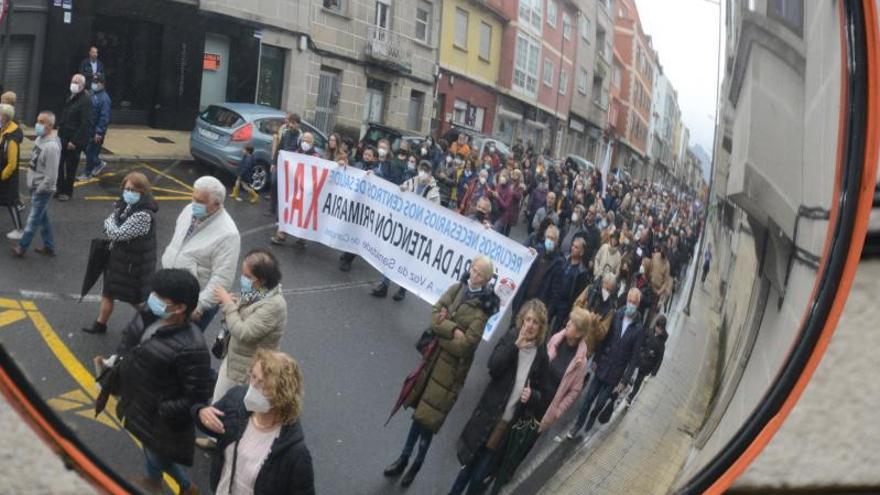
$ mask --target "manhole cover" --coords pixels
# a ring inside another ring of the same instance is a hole
[[[167,144],[172,144],[175,142],[165,137],[159,136],[149,136],[149,140],[150,139],[158,143]]]

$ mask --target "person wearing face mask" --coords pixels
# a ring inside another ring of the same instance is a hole
[[[52,194],[56,191],[58,170],[60,165],[61,149],[61,143],[54,130],[55,114],[49,111],[43,111],[38,116],[34,129],[36,138],[33,144],[27,178],[27,185],[31,195],[30,212],[23,232],[17,244],[12,249],[13,255],[20,258],[24,256],[39,228],[43,243],[42,248],[34,248],[38,253],[51,256],[55,254],[55,246],[48,214],[48,209]]]
[[[486,228],[489,229],[493,227],[492,218],[492,205],[487,196],[479,199],[473,212],[467,217],[470,219],[480,223]]]
[[[377,176],[382,178],[396,185],[400,185],[403,181],[405,169],[404,161],[395,159],[391,155],[391,146],[388,140],[383,138],[378,141],[377,148],[377,153],[378,159],[374,169]]]
[[[508,171],[505,169],[498,174],[498,180],[495,189],[491,190],[490,195],[494,201],[498,209],[498,217],[494,225],[495,230],[506,236],[509,235],[511,229],[522,200],[522,193],[520,189],[511,184]]]
[[[517,314],[524,303],[531,299],[538,299],[542,301],[548,301],[551,293],[561,282],[563,267],[563,258],[558,249],[559,231],[555,225],[549,224],[544,232],[544,239],[542,244],[536,248],[530,246],[529,249],[536,257],[522,283],[512,303],[513,313]]]
[[[475,207],[477,202],[480,198],[485,197],[492,199],[492,188],[489,182],[489,172],[485,170],[480,170],[476,179],[471,181],[469,186],[462,200],[462,206],[460,210],[460,214],[467,216],[471,214]]]
[[[69,96],[65,101],[60,117],[57,123],[58,136],[62,143],[62,152],[61,163],[59,167],[56,197],[59,201],[67,201],[72,197],[75,178],[81,155],[93,136],[90,132],[92,128],[92,103],[86,90],[86,80],[82,74],[76,74],[72,77],[69,89]]]
[[[106,90],[106,83],[103,74],[95,74],[91,84],[91,108],[92,112],[91,127],[89,134],[90,138],[85,151],[86,157],[86,167],[83,175],[76,180],[87,180],[100,174],[106,164],[100,160],[99,154],[107,132],[111,117],[111,99]]]
[[[400,456],[384,470],[385,477],[395,477],[404,473],[417,443],[419,447],[416,457],[401,481],[402,486],[407,487],[413,482],[422,465],[434,435],[438,433],[455,404],[466,379],[489,317],[497,312],[500,300],[489,284],[494,274],[494,267],[490,258],[479,256],[471,261],[466,278],[450,286],[433,306],[430,329],[436,340],[436,349],[426,364],[417,375],[415,385],[404,398],[403,407],[414,409],[411,426]]]
[[[539,224],[546,218],[551,219],[552,223],[557,226],[560,226],[560,218],[557,209],[557,196],[554,192],[550,191],[546,194],[545,204],[536,211],[532,219],[532,228],[537,229]]]
[[[616,232],[611,234],[607,243],[602,245],[595,257],[593,265],[593,277],[597,279],[603,276],[604,273],[611,273],[616,277],[619,273],[622,254],[619,248],[619,233]]]
[[[618,308],[618,301],[625,298],[619,298],[618,283],[617,279],[613,274],[607,273],[603,277],[594,280],[592,284],[581,292],[574,303],[574,307],[578,307],[586,309],[599,317],[600,326],[599,331],[596,335],[596,343],[602,340],[610,327],[614,313]],[[590,349],[595,350],[594,346]]]
[[[450,147],[450,152],[454,155],[461,155],[466,157],[470,156],[471,152],[471,148],[469,144],[468,145],[469,137],[465,132],[459,132],[456,140]]]
[[[584,432],[589,432],[599,412],[613,395],[622,392],[626,384],[625,372],[635,361],[637,357],[636,350],[640,347],[644,334],[638,309],[641,295],[639,289],[633,288],[627,293],[627,304],[625,308],[615,312],[608,333],[597,347],[592,368],[596,376],[590,381],[585,398],[574,425],[566,435],[567,439],[576,439],[581,433],[581,427]]]
[[[403,192],[411,192],[417,194],[431,202],[436,204],[440,204],[440,192],[436,181],[431,174],[431,162],[424,160],[419,163],[416,175],[401,184],[400,189]]]
[[[188,270],[196,276],[202,288],[197,306],[193,312],[192,319],[197,326],[204,331],[219,309],[215,288],[220,287],[229,290],[232,286],[237,267],[241,244],[239,231],[233,220],[224,207],[226,188],[216,177],[204,176],[196,180],[193,186],[192,202],[183,208],[177,219],[173,235],[161,258],[163,268],[182,268]]]
[[[588,285],[589,273],[584,263],[583,255],[585,248],[585,241],[581,238],[576,238],[572,244],[569,252],[564,255],[561,274],[557,284],[551,286],[546,302],[548,309],[548,321],[551,330],[557,329],[564,323],[564,319],[569,313],[576,298]]]
[[[656,240],[654,247],[653,254],[651,258],[651,269],[648,275],[651,287],[656,297],[650,313],[648,317],[650,321],[659,309],[663,307],[671,296],[673,282],[672,273],[668,257],[666,248],[660,240]]]
[[[218,339],[226,354],[222,357],[211,403],[219,402],[233,387],[247,384],[250,366],[258,349],[278,350],[280,341],[284,334],[287,322],[287,305],[282,293],[280,265],[274,255],[265,249],[254,249],[246,255],[241,265],[240,294],[236,298],[220,286],[215,289],[215,296],[219,299],[224,326]],[[200,438],[195,441],[201,448],[214,448],[214,439]]]
[[[472,182],[478,179],[475,164],[468,160],[456,156],[452,161],[456,171],[456,185],[454,193],[455,198],[454,209],[461,210],[464,198]]]
[[[123,179],[120,197],[115,204],[113,212],[104,220],[103,229],[105,236],[110,242],[109,258],[103,276],[103,288],[98,317],[90,327],[81,328],[85,333],[102,334],[107,331],[107,323],[113,311],[115,301],[126,302],[137,308],[143,304],[148,295],[145,289],[148,285],[149,278],[155,271],[157,259],[156,220],[158,205],[152,197],[150,183],[146,176],[139,172],[131,172]]]
[[[144,307],[124,330],[116,354],[118,378],[117,389],[109,391],[118,397],[116,412],[126,430],[142,443],[146,461],[146,476],[137,483],[149,493],[162,493],[162,472],[169,474],[178,483],[182,494],[197,494],[199,489],[190,480],[184,467],[193,465],[195,430],[191,415],[193,406],[206,403],[210,396],[210,356],[202,334],[192,323],[191,316],[199,303],[199,283],[188,270],[174,269],[162,269],[153,275],[150,282],[151,292]]]
[[[665,345],[668,335],[666,330],[667,320],[666,316],[661,314],[657,318],[652,328],[645,329],[643,338],[636,352],[636,360],[631,363],[625,374],[626,382],[632,385],[632,389],[627,398],[626,402],[627,406],[631,404],[638,392],[645,379],[650,376],[655,377],[663,360],[665,349]],[[639,369],[634,380],[632,378],[635,366]]]
[[[217,438],[217,446],[211,462],[210,479],[211,493],[269,495],[279,494],[300,495],[315,495],[313,460],[305,441],[304,430],[299,419],[302,411],[304,394],[303,378],[298,363],[285,353],[260,348],[256,353],[249,371],[248,385],[233,388],[211,406],[195,406],[196,423],[199,428]]]
[[[495,346],[488,360],[489,382],[457,441],[457,457],[461,466],[449,494],[460,495],[468,488],[468,493],[478,493],[488,485],[487,478],[491,479],[504,456],[508,445],[505,441],[505,432],[519,420],[541,419],[547,406],[547,371],[548,361],[547,350],[544,344],[548,328],[546,308],[541,301],[533,299],[525,303],[516,316],[515,323]]]
[[[299,145],[296,151],[298,153],[310,156],[316,157],[321,156],[314,144],[314,138],[313,134],[309,132],[304,132],[301,137]],[[270,243],[277,245],[282,245],[286,242],[287,234],[279,228],[270,238]],[[295,238],[295,248],[304,249],[306,245],[304,239]]]
[[[400,159],[402,157],[401,161],[406,164],[403,179],[403,183],[411,179],[415,178],[418,174],[418,160],[417,156],[413,155],[400,154],[398,158]]]

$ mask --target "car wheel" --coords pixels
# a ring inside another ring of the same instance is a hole
[[[268,186],[270,169],[269,165],[265,163],[257,163],[253,168],[251,180],[251,185],[255,190],[259,192],[263,190]]]

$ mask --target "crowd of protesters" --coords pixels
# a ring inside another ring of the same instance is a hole
[[[605,176],[596,169],[553,160],[518,142],[508,157],[490,143],[479,149],[463,131],[412,146],[403,140],[395,150],[386,138],[357,150],[336,133],[329,137],[327,150],[317,150],[313,134],[300,131],[300,116],[290,113],[273,140],[273,153],[292,151],[321,157],[371,173],[429,201],[455,211],[504,236],[517,236],[536,258],[512,301],[512,324],[495,345],[488,362],[489,383],[459,438],[456,451],[461,466],[449,493],[498,491],[509,479],[533,443],[582,398],[575,421],[564,436],[572,440],[583,434],[628,388],[627,407],[647,377],[657,374],[664,355],[668,307],[690,263],[701,230],[699,204],[693,197],[634,179],[614,168]],[[119,397],[117,412],[125,427],[144,444],[146,475],[139,485],[151,491],[161,491],[162,472],[172,475],[184,493],[199,493],[183,466],[192,465],[195,445],[214,451],[210,488],[226,493],[314,493],[311,459],[298,418],[302,407],[302,380],[296,360],[278,351],[287,323],[287,304],[281,292],[281,268],[270,250],[257,249],[240,258],[240,232],[225,208],[226,187],[211,175],[194,182],[192,200],[179,214],[170,241],[160,257],[156,242],[156,204],[147,177],[131,172],[122,181],[117,202],[104,222],[104,284],[98,318],[82,331],[104,335],[116,300],[131,304],[136,311],[113,355],[95,359],[101,392]],[[419,346],[424,358],[400,404],[415,411],[402,452],[383,472],[388,477],[403,475],[402,486],[411,485],[422,466],[428,449],[463,389],[487,321],[500,306],[491,284],[495,270],[489,257],[474,258],[465,277],[450,287],[435,305]],[[87,122],[88,105],[80,100],[85,78],[77,74],[71,82],[71,96],[58,123],[51,111],[39,114],[28,180],[32,207],[25,226],[18,217],[17,162],[21,136],[12,105],[0,103],[0,205],[8,207],[18,234],[13,254],[22,258],[39,229],[43,239],[42,254],[54,255],[54,242],[46,211],[53,193],[69,199],[79,156],[91,137],[107,131],[73,124],[71,118]],[[248,186],[253,148],[246,147],[232,197],[244,189],[255,202],[259,195]],[[213,346],[207,345],[202,333],[219,314],[222,328]],[[269,215],[277,215],[277,184],[271,171]],[[392,282],[385,276],[370,292],[374,297],[386,297]],[[342,252],[339,269],[349,271],[356,256]],[[101,74],[90,76],[95,95],[103,91]],[[271,244],[285,245],[287,236],[279,230],[270,238]],[[710,247],[703,256],[703,280],[712,256]],[[220,358],[219,371],[212,372],[209,352]],[[101,172],[95,153],[87,173]],[[407,292],[399,287],[393,298],[402,302]]]

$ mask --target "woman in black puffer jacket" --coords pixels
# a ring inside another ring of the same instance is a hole
[[[195,428],[191,418],[191,410],[195,405],[206,403],[211,395],[210,370],[210,356],[201,332],[190,320],[190,315],[197,305],[200,290],[197,280],[189,271],[178,269],[167,269],[156,272],[149,283],[153,290],[147,301],[148,309],[138,314],[123,332],[123,339],[117,351],[118,361],[118,387],[109,392],[118,396],[117,414],[126,429],[142,442],[147,462],[147,478],[141,481],[142,486],[153,493],[162,490],[162,472],[168,472],[180,485],[182,494],[198,493],[182,466],[192,466],[194,454]]]
[[[233,388],[213,406],[200,405],[193,408],[198,426],[209,434],[218,437],[217,448],[212,463],[210,477],[212,493],[252,493],[256,495],[286,494],[291,495],[315,495],[314,476],[311,455],[305,443],[303,430],[299,420],[303,396],[302,377],[297,363],[284,353],[262,349],[256,353],[251,370],[250,385]]]
[[[122,191],[113,211],[104,221],[104,233],[110,241],[110,256],[103,276],[104,281],[99,314],[92,326],[83,328],[83,332],[100,334],[106,332],[107,328],[106,324],[113,310],[115,301],[127,302],[139,310],[148,295],[148,281],[155,271],[157,259],[157,247],[155,217],[158,207],[150,194],[151,186],[146,176],[138,172],[132,172],[127,175],[122,183]]]

